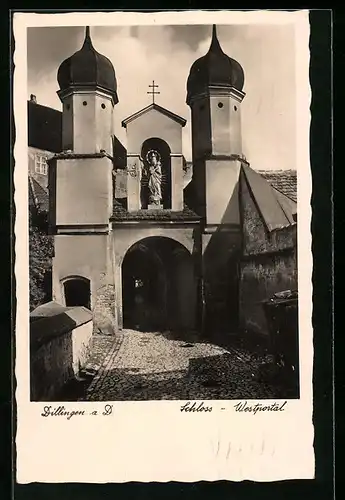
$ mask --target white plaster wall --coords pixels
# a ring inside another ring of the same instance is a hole
[[[113,241],[115,253],[116,265],[120,266],[127,251],[133,244],[140,241],[141,239],[154,236],[166,237],[176,241],[182,245],[191,253],[193,252],[194,242],[193,234],[194,230],[193,226],[186,228],[178,228],[158,227],[153,226],[144,228],[134,223],[132,227],[128,227],[123,229],[117,228],[113,231],[114,237],[114,241]]]
[[[133,154],[140,154],[143,142],[148,139],[154,137],[160,138],[167,142],[171,150],[171,153],[180,154],[182,153],[182,129],[181,125],[153,108],[146,113],[131,122],[127,124],[127,152]]]
[[[58,160],[56,168],[56,225],[77,225],[84,224],[88,225],[97,224],[107,224],[112,211],[112,163],[110,159],[106,158],[85,158],[81,159],[74,159]]]
[[[231,224],[240,224],[238,189],[239,176],[241,165],[239,161],[223,160],[208,160],[205,165],[206,171],[206,212],[207,224],[218,224],[222,223]]]
[[[91,308],[93,308],[96,298],[97,291],[103,284],[102,277],[107,275],[107,235],[57,235],[54,237],[55,247],[55,256],[53,262],[53,299],[64,304],[63,285],[61,281],[69,276],[79,276],[84,277],[90,280],[91,292]]]
[[[102,148],[110,154],[112,153],[112,148],[111,139],[113,131],[113,108],[110,97],[102,94],[87,92],[76,92],[71,98],[73,102],[68,112],[72,117],[73,122],[71,125],[66,117],[66,123],[63,119],[63,125],[66,124],[67,130],[63,131],[64,140],[68,144],[72,142],[72,149],[74,153],[99,153]],[[69,136],[72,132],[73,139],[71,142]],[[105,107],[103,110],[102,103]],[[86,101],[86,105],[82,104]]]
[[[216,155],[242,154],[241,131],[240,103],[230,96],[225,97],[221,96],[211,96],[210,99],[211,121],[212,127],[212,153]],[[220,102],[224,107],[219,107]]]
[[[77,375],[81,367],[85,365],[87,359],[90,352],[90,346],[93,330],[93,322],[89,320],[89,322],[79,326],[72,331],[72,347],[73,369],[75,375]]]

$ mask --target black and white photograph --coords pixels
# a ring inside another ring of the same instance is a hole
[[[294,24],[207,24],[200,25],[78,26],[28,27],[27,32],[27,114],[30,322],[30,401],[105,401],[202,400],[207,407],[207,400],[299,399],[299,361],[297,229],[296,61]]]
[[[19,13],[14,16],[13,98],[15,137],[13,153],[14,165],[16,311],[15,395],[18,411],[16,439],[18,483],[65,483],[239,481],[271,481],[314,477],[312,274],[310,131],[309,24],[308,11],[81,12]],[[32,461],[29,449],[41,460]]]

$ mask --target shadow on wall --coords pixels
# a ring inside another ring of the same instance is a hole
[[[127,151],[126,149],[116,136],[113,136],[113,149],[114,165],[114,169],[125,169],[127,165]]]
[[[92,321],[92,313],[83,307],[67,308],[53,302],[39,307],[32,314],[30,318],[30,388],[32,401],[51,401],[66,383],[78,375],[89,354],[93,326]]]
[[[209,239],[203,253],[204,290],[205,308],[205,328],[206,332],[212,332],[212,336],[222,332],[231,334],[238,331],[239,311],[239,268],[241,245],[240,225],[230,221],[234,221],[238,218],[238,189],[235,188],[222,217],[221,223],[213,233],[209,235]]]

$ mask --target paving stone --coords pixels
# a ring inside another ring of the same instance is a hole
[[[198,341],[194,332],[182,339],[177,339],[169,332],[157,333],[159,332],[145,333],[132,330],[124,330],[115,339],[105,336],[95,341],[94,352],[91,357],[89,367],[97,367],[97,373],[81,400],[104,401],[188,399],[259,399],[280,397],[281,388],[259,381],[257,374],[263,360],[242,349],[225,348],[209,343]]]

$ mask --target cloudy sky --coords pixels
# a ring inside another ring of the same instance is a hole
[[[221,25],[216,28],[223,51],[241,63],[245,73],[244,91],[246,95],[242,104],[242,123],[243,151],[254,169],[296,169],[296,145],[295,132],[296,113],[295,52],[294,25],[235,25]],[[151,97],[147,93],[149,84],[154,80],[159,86],[160,95],[156,97],[156,102],[187,119],[187,124],[183,131],[183,152],[187,159],[191,160],[190,121],[190,110],[186,103],[186,83],[190,67],[195,60],[205,54],[209,47],[212,28],[207,25],[179,26],[91,27],[91,35],[95,49],[109,58],[114,66],[118,83],[119,104],[115,108],[115,134],[126,145],[125,129],[121,127],[121,120],[151,103]],[[85,29],[81,27],[28,28],[28,96],[35,93],[38,103],[61,110],[61,104],[56,92],[58,88],[56,76],[60,63],[80,48],[84,38]]]

